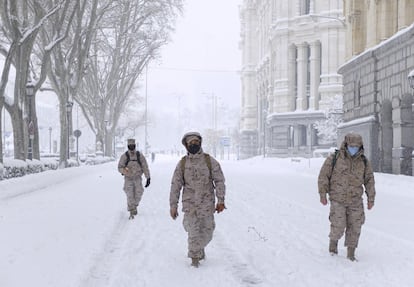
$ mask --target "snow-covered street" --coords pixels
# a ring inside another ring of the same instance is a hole
[[[182,213],[175,222],[169,217],[169,190],[172,173],[179,158],[157,156],[157,160],[151,166],[151,185],[146,189],[136,219],[128,220],[125,195],[122,189],[123,179],[116,169],[117,162],[46,172],[15,179],[0,181],[0,286],[5,287],[57,287],[72,286],[76,287],[163,286],[197,287],[226,286],[255,286],[312,287],[316,286],[411,287],[414,281],[414,227],[413,215],[414,199],[414,177],[376,174],[377,203],[372,210],[366,212],[366,220],[356,254],[358,262],[346,260],[346,250],[341,239],[338,257],[328,254],[329,206],[320,205],[317,190],[317,176],[323,159],[301,160],[257,158],[241,161],[220,160],[226,179],[227,191],[226,202],[227,210],[216,216],[216,227],[213,240],[206,249],[207,258],[198,269],[190,267],[190,261],[187,257],[187,237],[182,225]]]

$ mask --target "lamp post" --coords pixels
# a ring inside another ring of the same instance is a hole
[[[263,112],[263,157],[266,157],[266,137],[267,121],[267,117],[268,113],[267,109],[264,109]]]
[[[49,154],[52,154],[52,143],[51,139],[52,131],[52,127],[49,127]]]
[[[33,83],[29,81],[26,85],[26,95],[28,99],[29,114],[28,115],[28,132],[29,136],[28,151],[28,159],[31,160],[33,159],[33,149],[34,129],[34,125],[32,119],[32,100],[34,93],[34,87]]]
[[[104,120],[104,126],[103,141],[102,150],[103,148],[103,156],[107,155],[105,154],[106,150],[106,135],[107,131],[106,133],[107,128],[108,120]]]
[[[70,159],[70,134],[71,136],[70,129],[71,131],[70,121],[71,111],[72,113],[73,102],[69,101],[68,100],[66,104],[67,120],[67,159]]]
[[[144,152],[146,156],[148,152],[148,80],[148,64],[146,64],[145,69],[146,69],[145,72],[146,73],[145,78],[145,132],[144,139],[145,143]]]
[[[203,92],[202,94],[210,96],[212,101],[212,147],[214,156],[216,156],[216,142],[217,124],[217,95],[214,94],[214,92],[209,93]]]
[[[6,154],[6,123],[5,125],[6,116],[5,118],[6,109],[7,108],[3,107],[3,140],[2,144],[4,152],[3,155],[4,157]]]

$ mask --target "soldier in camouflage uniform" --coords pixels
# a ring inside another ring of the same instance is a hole
[[[342,237],[345,231],[345,245],[347,248],[347,258],[352,261],[356,260],[355,255],[355,249],[357,248],[362,226],[365,220],[364,207],[362,196],[365,190],[367,197],[367,207],[370,211],[374,205],[375,197],[375,184],[373,171],[369,160],[365,157],[362,138],[359,134],[349,133],[345,137],[340,149],[326,159],[320,171],[318,182],[320,201],[323,205],[327,205],[327,194],[329,194],[330,206],[330,210],[329,219],[331,223],[329,238],[330,238],[329,251],[332,254],[338,254],[337,246],[338,240]]]
[[[118,170],[124,177],[124,190],[126,194],[127,198],[127,208],[130,213],[130,219],[133,219],[136,214],[137,216],[137,208],[139,204],[143,194],[144,190],[142,184],[142,174],[144,174],[146,178],[146,182],[145,187],[146,189],[150,184],[150,173],[147,162],[143,154],[137,151],[136,150],[136,145],[134,139],[128,139],[127,142],[128,148],[127,152],[122,155],[119,161],[118,166]]]
[[[177,165],[174,172],[171,185],[170,198],[170,215],[175,220],[178,215],[177,209],[181,191],[183,188],[182,197],[182,210],[184,213],[183,225],[185,230],[188,234],[188,255],[192,260],[191,266],[199,267],[199,261],[205,258],[205,248],[212,238],[215,226],[214,217],[214,211],[221,212],[225,209],[225,179],[219,163],[212,157],[204,153],[201,147],[202,138],[200,134],[196,132],[191,132],[184,135],[182,143],[186,148],[188,153]],[[215,197],[217,197],[217,203],[215,206]]]

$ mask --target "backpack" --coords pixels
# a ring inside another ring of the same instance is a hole
[[[142,168],[142,165],[140,159],[140,155],[139,151],[136,151],[136,154],[137,160],[131,160],[130,157],[129,153],[127,150],[125,153],[127,159],[125,163],[125,166],[126,168],[130,160],[131,161],[137,161],[140,167]]]
[[[337,159],[339,155],[339,150],[337,149],[335,149],[334,158],[333,156],[332,162],[331,175],[330,173],[329,180],[330,180],[335,166],[336,164]],[[365,167],[366,169],[367,163],[367,159],[363,153],[361,156],[363,160]],[[364,175],[365,177],[365,174]]]
[[[212,172],[212,167],[210,155],[206,153],[204,153],[205,160],[209,170],[210,176],[210,181],[213,181]],[[180,163],[181,168],[183,176],[183,181],[184,179],[185,166],[186,160],[186,156],[185,156],[181,158]],[[214,186],[214,183],[213,184]]]

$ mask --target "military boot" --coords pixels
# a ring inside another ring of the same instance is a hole
[[[197,258],[191,258],[192,260],[191,266],[192,266],[196,268],[200,267],[199,266],[199,260],[201,259]]]
[[[347,258],[352,261],[355,261],[356,260],[355,255],[355,247],[348,247],[347,250]]]
[[[338,254],[338,251],[337,247],[338,241],[334,240],[330,240],[329,245],[329,252],[332,254]]]

